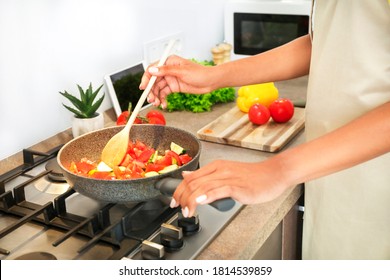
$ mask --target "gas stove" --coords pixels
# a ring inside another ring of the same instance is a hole
[[[196,215],[190,218],[184,218],[178,209],[169,208],[170,198],[163,195],[153,200],[134,203],[114,204],[93,200],[74,191],[66,182],[56,161],[56,156],[61,146],[47,152],[40,152],[32,150],[23,150],[24,163],[12,170],[0,175],[0,259],[42,259],[77,260],[86,259],[90,260],[111,259],[194,259],[241,209],[241,205],[237,203],[230,210],[222,212],[208,205],[199,206]]]

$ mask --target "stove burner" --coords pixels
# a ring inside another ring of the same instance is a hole
[[[57,162],[56,157],[48,161],[45,166],[45,169],[51,172],[44,177],[40,180],[38,180],[33,184],[38,190],[45,193],[52,194],[56,195],[65,193],[69,189],[69,185],[67,183],[60,167]]]
[[[17,260],[57,260],[57,259],[53,254],[45,252],[33,252],[25,254],[24,254],[14,259]]]
[[[54,159],[49,160],[45,166],[45,169],[48,171],[52,171],[48,174],[48,178],[53,181],[56,182],[66,182],[65,178],[62,172],[62,170],[57,161],[56,158],[52,158]]]
[[[52,182],[48,180],[47,181],[47,176],[46,176],[40,180],[38,180],[33,184],[37,190],[41,191],[39,192],[50,194],[57,195],[65,193],[69,188],[69,185],[66,183],[62,182],[60,183]]]

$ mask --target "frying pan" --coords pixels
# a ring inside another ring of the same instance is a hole
[[[111,137],[118,133],[124,126],[119,126],[109,127],[82,135],[65,144],[60,150],[57,156],[58,163],[63,172],[65,178],[70,186],[79,193],[99,201],[119,203],[137,202],[155,199],[163,194],[171,196],[182,179],[182,171],[192,171],[198,168],[199,160],[201,149],[201,143],[194,135],[184,130],[168,126],[144,124],[146,125],[139,124],[132,127],[129,136],[131,141],[139,140],[149,146],[154,148],[161,154],[170,149],[171,141],[185,148],[186,152],[192,157],[191,161],[175,170],[154,176],[136,179],[116,180],[105,180],[85,177],[76,174],[68,170],[72,161],[77,162],[85,158],[99,163],[102,150]],[[222,211],[226,211],[232,208],[235,204],[233,200],[229,198],[210,203],[211,205]]]

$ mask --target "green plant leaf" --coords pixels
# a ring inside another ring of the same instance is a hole
[[[88,100],[87,102],[87,97],[84,91],[81,86],[77,84],[78,89],[79,91],[80,99],[82,103],[87,104]]]
[[[92,104],[94,99],[93,95],[92,84],[90,83],[86,91],[85,90],[86,95],[85,93],[86,99],[86,105],[87,103],[90,107]]]
[[[84,118],[86,117],[82,114],[83,113],[75,109],[64,104],[63,105],[64,107],[73,113],[74,113],[75,116],[79,118]]]
[[[100,106],[102,103],[104,99],[104,95],[105,97],[104,93],[103,96],[98,99],[87,111],[86,109],[86,116],[87,114],[89,118],[92,117],[93,117],[97,110]]]
[[[60,92],[61,96],[62,95],[70,101],[75,107],[81,111],[83,110],[83,106],[84,106],[82,101],[78,99],[74,96],[65,91],[64,93]]]
[[[90,99],[90,103],[88,104],[92,105],[94,100],[95,100],[96,97],[103,85],[103,83],[98,89],[93,92],[92,89],[91,85],[90,88],[88,90],[89,95]],[[104,97],[104,94],[103,95]]]
[[[64,105],[67,109],[73,113],[78,117],[83,118],[89,118],[93,117],[98,109],[101,105],[105,95],[104,93],[94,104],[94,102],[100,90],[103,86],[103,84],[94,91],[93,92],[92,83],[90,83],[87,90],[83,90],[83,88],[79,85],[77,85],[79,91],[80,99],[70,94],[66,91],[59,93],[63,96],[69,100],[75,108],[72,108],[68,106]]]

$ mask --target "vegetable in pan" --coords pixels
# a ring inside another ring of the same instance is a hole
[[[71,162],[69,169],[72,172],[79,175],[91,178],[107,180],[112,180],[131,179],[155,176],[164,173],[174,170],[187,163],[192,160],[192,157],[187,154],[184,149],[173,141],[170,146],[170,150],[165,151],[163,155],[153,148],[138,140],[129,144],[126,155],[120,165],[113,168],[110,167],[103,162],[97,163],[85,158],[82,159],[78,162]]]

